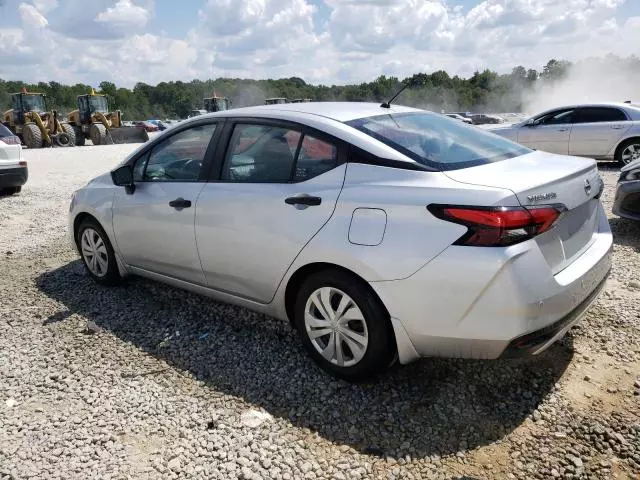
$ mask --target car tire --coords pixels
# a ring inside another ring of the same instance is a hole
[[[122,280],[118,268],[117,262],[113,248],[103,228],[94,219],[88,218],[80,223],[75,233],[76,244],[83,263],[89,275],[98,283],[104,285],[111,286],[119,284]]]
[[[319,366],[332,375],[353,382],[363,381],[383,372],[393,363],[396,347],[387,311],[374,293],[366,283],[353,275],[336,270],[325,270],[309,276],[302,284],[297,295],[294,313],[294,322],[302,342],[311,357]]]
[[[640,159],[640,138],[633,138],[624,142],[618,147],[615,160],[622,166],[623,166],[635,160]],[[634,159],[634,153],[636,154]],[[632,149],[633,151],[629,150]]]

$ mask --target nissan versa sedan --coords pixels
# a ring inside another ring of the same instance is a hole
[[[612,235],[599,198],[603,188],[594,160],[537,152],[442,115],[405,107],[360,103],[301,103],[244,108],[204,115],[183,122],[143,145],[111,172],[97,177],[72,195],[69,218],[70,235],[91,277],[100,284],[113,285],[129,274],[144,276],[292,322],[310,356],[329,373],[355,382],[379,373],[398,360],[402,365],[427,355],[487,359],[538,354],[562,337],[580,318],[601,291],[611,266]]]
[[[634,160],[636,152],[640,152],[640,105],[625,103],[601,103],[595,104],[567,106],[548,110],[521,122],[507,127],[490,128],[491,132],[510,139],[530,148],[558,154],[583,156],[600,160],[614,160],[624,165]]]

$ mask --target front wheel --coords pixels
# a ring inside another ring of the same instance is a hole
[[[80,224],[76,232],[76,242],[83,262],[90,276],[98,283],[105,285],[115,285],[121,282],[121,277],[118,270],[116,258],[111,244],[106,234],[100,225],[94,219],[85,219]]]
[[[381,302],[364,282],[358,278],[343,272],[329,270],[314,274],[305,280],[298,294],[295,309],[295,322],[298,332],[307,351],[317,364],[334,376],[351,381],[362,381],[385,371],[395,356],[395,345],[387,312]]]
[[[102,145],[106,144],[106,129],[104,125],[100,123],[95,123],[90,126],[89,133],[91,140],[94,145]]]
[[[618,149],[616,159],[621,165],[625,165],[637,160],[640,160],[640,139],[630,139],[622,144]]]

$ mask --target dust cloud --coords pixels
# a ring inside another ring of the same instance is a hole
[[[531,88],[522,92],[522,110],[528,114],[535,114],[547,109],[574,104],[596,102],[623,102],[629,100],[635,103],[640,103],[640,61],[636,59],[620,59],[615,57],[611,58],[586,60],[568,67],[567,71],[558,79],[539,78]]]

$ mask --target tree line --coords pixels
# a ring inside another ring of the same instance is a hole
[[[415,80],[419,86],[405,91],[397,103],[440,111],[473,111],[520,112],[523,107],[523,93],[531,90],[542,84],[555,82],[566,77],[574,64],[566,61],[552,59],[540,70],[517,66],[508,74],[499,74],[488,69],[477,71],[470,77],[451,76],[442,70],[431,73],[419,73],[405,79],[383,75],[371,82],[349,85],[312,85],[297,77],[259,80],[234,78],[222,78],[202,80],[162,82],[155,86],[139,82],[131,89],[117,86],[114,82],[104,81],[96,86],[96,90],[109,96],[111,109],[121,109],[125,120],[156,118],[185,118],[191,109],[202,109],[202,99],[216,93],[230,98],[234,107],[264,104],[265,99],[270,97],[309,98],[315,101],[385,101],[408,80]],[[36,84],[19,81],[7,81],[0,79],[0,105],[3,111],[11,107],[11,94],[20,91],[24,86],[29,91],[45,93],[48,98],[49,108],[58,110],[63,115],[76,108],[76,97],[91,92],[92,86],[83,84],[63,85],[57,82],[40,82]],[[635,79],[640,72],[640,59],[636,57],[620,58],[611,55],[602,59],[592,59],[585,62],[599,62],[607,65],[602,68],[613,68],[617,66],[635,74]]]

